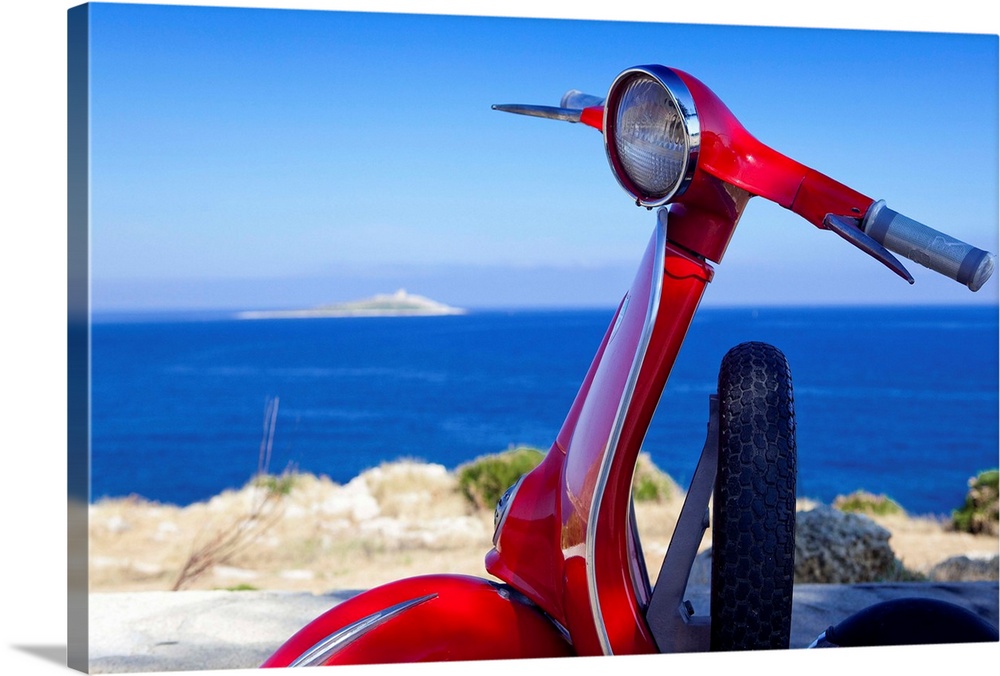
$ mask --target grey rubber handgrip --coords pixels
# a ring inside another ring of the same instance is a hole
[[[992,274],[995,266],[995,255],[972,246],[891,210],[880,200],[869,209],[862,224],[864,232],[889,250],[959,282],[974,291],[979,290]]]

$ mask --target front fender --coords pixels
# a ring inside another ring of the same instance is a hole
[[[535,606],[518,593],[505,586],[474,577],[454,575],[431,575],[397,581],[372,589],[337,605],[305,626],[277,650],[261,667],[267,667],[531,658],[570,656],[573,649],[557,626]]]

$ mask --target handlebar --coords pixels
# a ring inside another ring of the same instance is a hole
[[[793,211],[815,225],[830,230],[879,261],[912,284],[913,278],[893,253],[909,259],[978,291],[994,273],[996,256],[904,216],[830,178],[788,158],[753,138],[708,88],[690,75],[660,66],[643,66],[623,72],[605,99],[576,90],[566,91],[558,107],[527,105],[493,105],[495,110],[585,124],[602,131],[614,173],[639,204],[649,207],[669,200],[643,202],[640,194],[652,198],[612,156],[613,145],[607,142],[609,131],[604,128],[605,107],[610,100],[613,111],[622,102],[620,80],[636,77],[656,81],[673,104],[654,115],[680,115],[687,138],[685,148],[698,147],[696,161],[702,172],[752,195],[759,195]],[[650,133],[655,137],[660,126],[650,125],[630,130],[630,149],[643,157],[642,167],[659,163],[656,151],[679,147],[673,138],[646,138]],[[722,228],[689,233],[684,245],[712,260],[718,260],[729,241]],[[725,143],[701,143],[706,123],[712,128],[711,138],[727,138]],[[693,200],[710,200],[715,190],[690,191]],[[671,88],[679,88],[687,105],[676,104]],[[656,175],[656,190],[660,190],[667,176]],[[686,127],[689,115],[696,122],[694,133]],[[682,176],[669,176],[683,187]],[[705,119],[700,121],[695,108],[701,108]],[[664,193],[676,198],[676,187]],[[674,168],[679,162],[660,163]],[[695,155],[690,151],[683,166]],[[857,216],[869,205],[863,219]],[[629,105],[646,105],[640,100]]]
[[[889,250],[959,282],[973,291],[979,290],[992,274],[995,267],[995,255],[972,246],[946,234],[933,229],[888,208],[880,199],[870,207],[862,222],[862,229],[866,234]]]

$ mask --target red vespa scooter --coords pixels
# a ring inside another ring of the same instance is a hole
[[[648,578],[631,507],[632,476],[641,444],[695,311],[749,199],[759,195],[793,211],[818,228],[833,231],[913,284],[913,279],[891,250],[978,291],[993,272],[996,257],[898,214],[884,205],[784,156],[753,138],[706,85],[680,70],[654,65],[627,69],[614,81],[605,100],[571,90],[558,107],[505,105],[494,109],[585,124],[602,131],[612,172],[638,205],[656,210],[656,225],[633,283],[622,299],[558,436],[541,464],[514,484],[496,506],[494,548],[486,555],[486,570],[504,583],[466,576],[434,575],[402,580],[367,591],[331,609],[291,637],[263,666],[271,667],[787,648],[789,643],[794,557],[796,450],[791,375],[782,353],[765,343],[746,343],[730,351],[722,361],[717,394],[710,398],[706,442],[654,589]],[[831,629],[815,646],[996,639],[996,629],[959,609],[918,601],[875,608]],[[710,498],[713,552],[710,613],[699,617],[685,598],[687,580],[708,520]],[[905,627],[917,616],[924,627],[936,616],[957,632],[916,634]]]

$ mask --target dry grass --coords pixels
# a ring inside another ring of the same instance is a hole
[[[473,510],[457,488],[455,477],[441,466],[403,461],[371,469],[345,485],[337,485],[325,477],[296,474],[293,488],[281,500],[281,517],[224,563],[217,563],[185,588],[194,589],[245,588],[324,592],[335,589],[367,588],[403,577],[433,572],[456,573],[486,576],[482,561],[492,545],[492,510]],[[169,590],[192,550],[192,544],[240,519],[253,509],[256,488],[249,486],[182,509],[134,498],[106,500],[90,506],[90,591]],[[889,542],[907,568],[920,572],[953,555],[998,552],[997,537],[951,532],[943,522],[901,516],[873,517],[894,534]],[[637,521],[651,576],[655,578],[684,496],[679,492],[672,499],[636,503]],[[707,534],[702,546],[711,544]],[[800,501],[800,510],[810,504]]]

